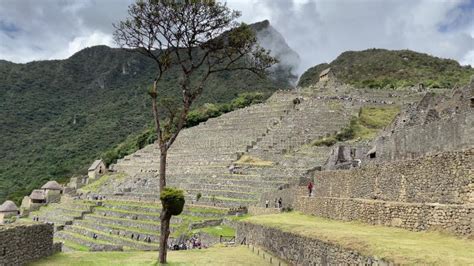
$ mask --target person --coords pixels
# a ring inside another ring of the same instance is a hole
[[[310,180],[307,187],[308,189],[308,197],[311,197],[313,188],[313,184]]]
[[[269,200],[266,200],[265,203],[265,208],[268,208],[269,206]]]
[[[282,200],[281,196],[278,200],[278,206],[281,210],[282,206]]]

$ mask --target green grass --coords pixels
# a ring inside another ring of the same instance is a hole
[[[316,238],[320,240],[329,242],[361,253],[365,255],[370,255],[392,261],[396,264],[408,264],[417,265],[421,264],[436,265],[474,265],[474,241],[462,239],[436,232],[413,232],[401,229],[379,226],[375,226],[354,222],[346,222],[331,220],[292,212],[288,213],[248,217],[242,221],[278,228],[283,231],[295,233],[307,237]]]
[[[157,265],[158,252],[70,252],[68,253],[59,253],[31,264],[31,266],[48,266],[52,265],[59,266],[87,266],[91,265],[106,266],[124,265],[128,266],[135,265]],[[206,265],[210,266],[233,265],[251,265],[260,266],[271,265],[266,261],[259,257],[244,246],[239,246],[235,247],[215,247],[199,250],[177,251],[170,251],[168,254],[168,265]]]
[[[383,107],[379,106],[369,106],[365,107],[362,107],[360,111],[359,117],[360,123],[369,128],[381,129],[390,124],[398,113],[400,112],[400,106],[387,106]]]
[[[193,230],[193,233],[196,233],[201,232],[206,233],[210,235],[218,237],[222,235],[223,236],[235,236],[235,232],[236,233],[234,228],[224,225],[218,225],[220,226],[207,227]]]
[[[242,165],[248,165],[262,167],[266,167],[273,166],[274,163],[271,161],[266,161],[259,158],[247,155],[244,155],[240,157],[238,161],[235,162],[235,164]]]
[[[126,176],[123,174],[119,174],[115,175],[109,174],[107,174],[100,177],[93,182],[79,189],[79,191],[87,193],[88,192],[98,192],[99,189],[108,181],[113,177],[115,179],[122,179]]]
[[[117,230],[122,230],[126,231],[137,232],[143,234],[159,236],[159,232],[157,231],[153,231],[144,229],[137,227],[130,227],[115,225],[107,224],[103,224],[104,227],[106,227]],[[96,222],[85,220],[84,223],[91,225],[92,225]]]
[[[351,141],[370,140],[375,138],[379,132],[391,123],[400,111],[400,106],[368,106],[360,108],[359,115],[360,116],[352,118],[348,127],[342,129],[342,131],[334,135],[313,141],[310,145],[314,146],[327,146],[329,147],[335,144],[339,141]]]
[[[58,242],[63,242],[63,245],[72,249],[76,251],[89,251],[89,247],[73,242],[63,239],[55,239],[55,242],[60,241]]]
[[[103,236],[111,237],[110,238],[124,241],[130,243],[136,243],[136,241],[129,239],[131,238],[116,235],[110,234],[108,234],[103,231],[97,230],[76,225],[73,225],[75,228],[90,232],[95,233],[100,237]],[[157,245],[158,244],[155,245],[143,242],[140,242],[141,245],[143,245],[151,247],[156,247]],[[106,243],[111,244],[111,243],[106,242]]]
[[[161,203],[154,203],[156,204],[151,203],[139,202],[139,203],[135,201],[120,201],[112,200],[103,201],[105,202],[103,203],[107,205],[118,206],[124,206],[124,205],[128,206],[139,207],[152,208],[156,208],[161,209]]]
[[[320,139],[316,140],[311,143],[311,145],[316,146],[327,146],[329,147],[337,143],[335,136],[329,136],[331,137],[327,137]]]
[[[159,217],[160,215],[160,213],[156,213],[144,212],[134,211],[115,208],[101,207],[95,207],[96,211],[108,211],[120,213],[126,214],[130,214],[143,215]]]

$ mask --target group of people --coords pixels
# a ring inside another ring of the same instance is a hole
[[[275,198],[274,202],[275,208],[277,208],[281,209],[282,207],[282,205],[283,201],[281,197],[277,198]],[[266,200],[265,203],[265,208],[268,208],[269,206],[269,200]]]
[[[194,236],[189,239],[185,241],[178,243],[173,243],[169,245],[169,249],[174,250],[179,250],[198,249],[207,248],[207,246],[205,246],[197,236]]]

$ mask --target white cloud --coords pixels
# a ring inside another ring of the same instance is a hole
[[[467,0],[412,0],[408,1],[384,0],[227,0],[229,7],[243,11],[242,20],[249,23],[269,19],[271,23],[285,38],[290,46],[299,53],[302,60],[300,73],[309,67],[324,62],[329,62],[346,50],[359,50],[371,48],[410,49],[442,57],[453,58],[464,64],[474,65],[474,38],[473,5]],[[65,58],[86,47],[99,44],[112,45],[113,22],[117,22],[126,15],[127,7],[134,0],[0,0],[0,58],[16,62],[26,62],[34,60]]]

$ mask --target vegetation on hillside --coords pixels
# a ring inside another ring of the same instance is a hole
[[[9,198],[19,203],[22,197],[52,179],[63,182],[75,174],[84,174],[92,161],[100,157],[103,152],[114,147],[123,141],[131,134],[147,130],[151,119],[151,108],[147,91],[153,79],[152,62],[142,56],[119,49],[113,49],[103,45],[82,50],[66,60],[43,61],[21,64],[0,64],[0,108],[2,112],[0,119],[0,149],[2,160],[0,160],[0,203]],[[216,104],[229,102],[242,93],[260,91],[265,98],[275,90],[288,87],[290,84],[268,78],[262,79],[253,74],[242,72],[231,73],[222,72],[207,81],[207,89],[194,106],[198,107],[206,103]],[[176,99],[178,76],[171,70],[164,78],[163,93],[165,97]],[[150,139],[136,140],[145,144]]]
[[[344,128],[340,132],[335,135],[316,140],[311,144],[314,146],[331,146],[335,144],[339,141],[358,140],[369,140],[376,137],[377,133],[390,124],[400,111],[400,106],[366,106],[361,108],[357,117],[354,116],[351,120],[349,126]]]
[[[362,88],[396,88],[414,86],[421,84],[429,88],[450,88],[454,86],[467,84],[474,73],[474,69],[469,66],[461,66],[457,61],[449,59],[444,59],[408,50],[401,50],[393,51],[382,49],[371,49],[362,51],[352,51],[344,52],[329,64],[326,63],[315,66],[307,70],[301,77],[297,86],[308,86],[315,83],[319,80],[319,74],[325,69],[329,67],[338,80]]]

